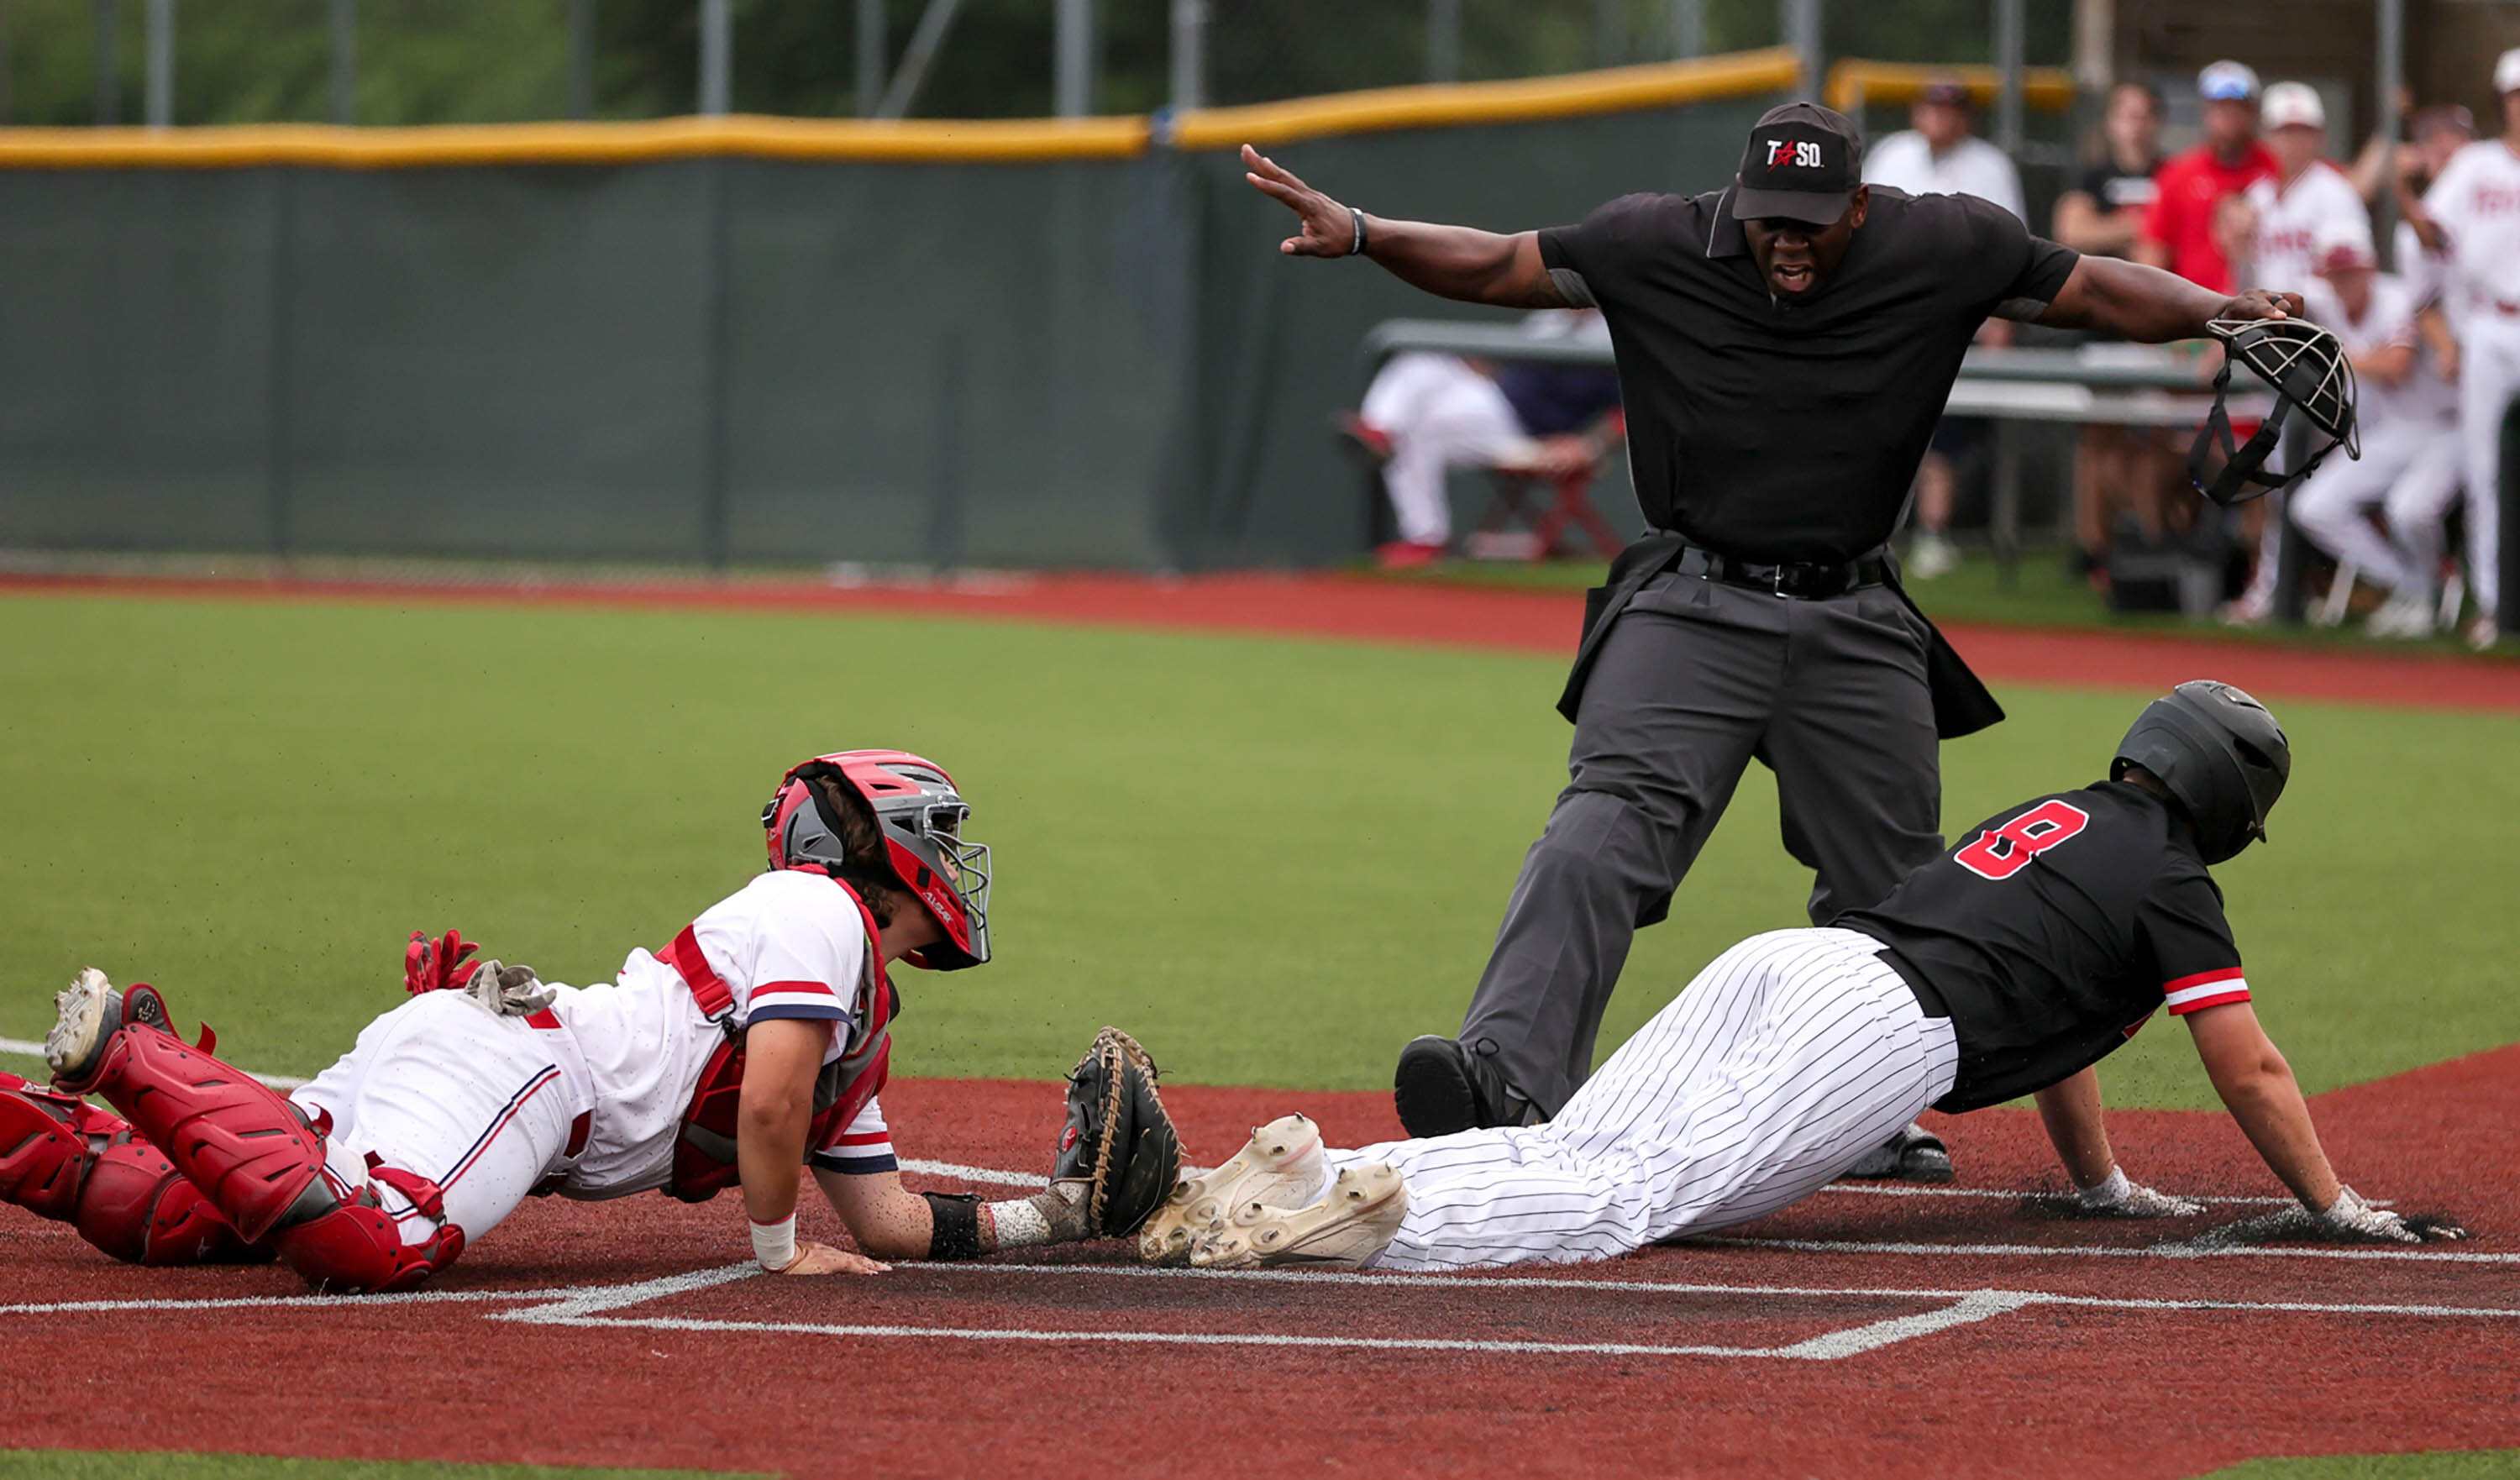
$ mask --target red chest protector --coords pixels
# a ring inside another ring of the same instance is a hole
[[[703,1012],[723,1036],[704,1066],[698,1087],[684,1116],[666,1192],[686,1202],[702,1202],[740,1182],[736,1136],[744,1060],[742,1030],[734,1024],[734,995],[709,964],[691,926],[656,957],[680,975]],[[832,884],[849,898],[864,923],[867,938],[866,980],[852,1020],[833,1029],[851,1028],[854,1047],[840,1058],[824,1063],[816,1080],[807,1144],[809,1152],[826,1147],[882,1089],[888,1073],[889,1023],[897,1010],[897,1000],[876,947],[878,924],[854,892],[834,878]]]

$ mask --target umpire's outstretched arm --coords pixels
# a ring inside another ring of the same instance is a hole
[[[2077,261],[2064,286],[2035,322],[2046,326],[2100,332],[2140,342],[2161,342],[2205,336],[2207,322],[2218,319],[2279,319],[2301,316],[2304,302],[2298,293],[2253,290],[2229,298],[2156,267],[2088,254]]]
[[[1468,227],[1389,220],[1368,215],[1339,203],[1246,145],[1241,150],[1250,184],[1292,209],[1302,222],[1299,234],[1281,243],[1282,253],[1328,257],[1364,254],[1418,289],[1449,298],[1505,307],[1554,308],[1571,307],[1543,264],[1536,232],[1502,235]]]

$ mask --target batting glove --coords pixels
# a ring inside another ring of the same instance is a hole
[[[2340,1184],[2338,1197],[2331,1206],[2318,1214],[2320,1222],[2332,1230],[2362,1237],[2384,1241],[2413,1243],[2422,1241],[2422,1235],[2408,1226],[2397,1212],[2370,1205],[2350,1188]]]
[[[2204,1203],[2165,1193],[2131,1182],[2120,1168],[2114,1168],[2104,1183],[2077,1191],[2077,1202],[2082,1212],[2094,1216],[2135,1219],[2185,1217],[2204,1212]]]

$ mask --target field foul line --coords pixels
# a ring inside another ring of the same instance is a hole
[[[2193,1240],[2175,1240],[2146,1245],[2063,1245],[1828,1240],[1765,1237],[1684,1236],[1670,1246],[1778,1249],[1808,1252],[1918,1256],[1978,1256],[2191,1259],[2213,1257],[2242,1257],[2352,1259],[2506,1265],[2520,1264],[2520,1252],[2470,1252],[2385,1246],[2313,1247],[2295,1245],[2209,1244]]]
[[[40,1042],[0,1038],[0,1054],[39,1058],[44,1058],[44,1048]],[[292,1076],[264,1074],[246,1071],[250,1077],[272,1088],[285,1091],[300,1088],[309,1082],[305,1079]]]

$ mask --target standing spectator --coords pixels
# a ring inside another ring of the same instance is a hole
[[[2054,240],[2086,254],[2131,257],[2156,194],[2156,176],[2163,162],[2157,147],[2161,121],[2160,98],[2149,85],[2129,80],[2113,87],[2103,113],[2102,157],[2088,167],[2058,200],[2054,214]],[[2158,544],[2164,532],[2164,498],[2173,477],[2167,446],[2154,429],[2094,423],[2084,426],[2074,472],[2078,566],[2086,574],[2100,570],[2108,553],[2111,525],[2121,509],[2132,515],[2146,543]]]
[[[2468,305],[2442,298],[2449,262],[2445,252],[2425,245],[2411,219],[2422,215],[2421,198],[2457,153],[2478,138],[2474,116],[2463,106],[2450,105],[2420,109],[2409,118],[2407,143],[2397,146],[2387,162],[2390,173],[2385,186],[2394,192],[2400,215],[2393,240],[2393,266],[2425,302],[2437,305],[2448,332],[2454,334]],[[2455,381],[2455,338],[2431,342],[2436,355],[2443,355],[2445,374]]]
[[[2259,139],[2258,77],[2252,69],[2236,62],[2220,60],[2201,70],[2197,84],[2203,102],[2204,137],[2198,146],[2168,160],[2156,176],[2157,194],[2138,233],[2137,259],[2168,270],[2216,292],[2230,293],[2236,285],[2216,227],[2227,201],[2236,197],[2255,181],[2277,174],[2276,158]]]
[[[1946,77],[1929,83],[1912,107],[1911,128],[1881,139],[1867,156],[1862,173],[1865,183],[1894,187],[1911,195],[1969,195],[1995,203],[2027,222],[2022,191],[2013,161],[1997,147],[1971,134],[1970,98],[1963,84]],[[1981,443],[1989,432],[1984,418],[1945,418],[1938,423],[1928,449],[1919,466],[1914,486],[1916,529],[1910,547],[1907,575],[1928,581],[1948,572],[1958,559],[1947,533],[1957,488],[1955,461]],[[1975,339],[1985,345],[2009,345],[2013,335],[2008,320],[1988,319]]]
[[[2348,569],[2392,594],[2368,624],[2376,636],[2420,637],[2432,631],[2431,583],[2440,566],[2439,524],[2460,481],[2454,388],[2441,379],[2422,347],[2416,322],[2422,305],[2415,290],[2401,277],[2379,272],[2367,228],[2338,217],[2321,225],[2314,245],[2317,270],[2305,289],[2305,315],[2339,336],[2360,383],[2358,418],[2362,455],[2359,461],[2329,460],[2295,489],[2290,515],[2306,536]],[[2384,541],[2368,521],[2374,510],[2384,510],[2391,539]]]
[[[1615,370],[1607,366],[1514,365],[1493,378],[1476,362],[1442,352],[1414,351],[1397,354],[1376,373],[1358,414],[1345,428],[1354,441],[1383,463],[1382,477],[1397,519],[1399,539],[1379,548],[1376,561],[1385,568],[1416,568],[1441,558],[1452,538],[1446,473],[1458,466],[1507,466],[1546,473],[1592,459],[1600,451],[1583,433],[1619,400]],[[1529,314],[1524,331],[1534,337],[1608,338],[1598,311],[1557,311]]]
[[[2314,278],[2314,244],[2324,231],[2370,240],[2368,209],[2345,173],[2321,156],[2327,139],[2323,106],[2315,89],[2294,80],[2267,87],[2261,109],[2261,127],[2278,172],[2253,180],[2241,193],[2242,208],[2227,215],[2236,273],[2246,286],[2297,290]],[[2273,611],[2283,527],[2282,493],[2250,510],[2259,525],[2258,554],[2247,590],[2226,612],[2227,620],[2243,625],[2262,621]]]
[[[2471,585],[2480,612],[2464,633],[2471,647],[2488,648],[2497,638],[2501,478],[2515,475],[2498,468],[2503,416],[2520,387],[2520,47],[2501,54],[2493,74],[2505,124],[2499,140],[2470,143],[2452,157],[2409,217],[2428,247],[2447,252],[2450,270],[2444,300],[2463,303],[2459,411],[2464,448]]]

